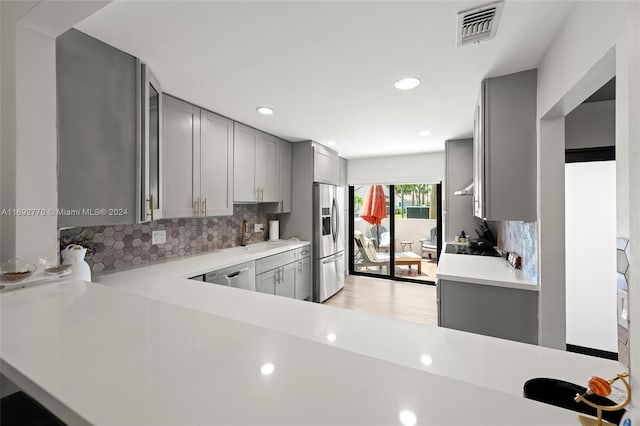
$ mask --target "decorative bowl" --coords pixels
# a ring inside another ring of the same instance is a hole
[[[36,265],[27,262],[17,258],[13,258],[0,264],[0,281],[5,282],[18,282],[28,277],[37,269]]]

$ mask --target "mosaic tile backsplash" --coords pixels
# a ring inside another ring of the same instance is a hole
[[[273,219],[272,215],[265,212],[261,204],[253,205],[234,205],[234,216],[198,218],[166,219],[140,224],[84,227],[61,229],[59,236],[61,250],[69,243],[80,238],[93,243],[94,247],[92,254],[87,254],[86,260],[94,273],[110,271],[152,263],[160,260],[214,250],[232,247],[240,245],[242,220],[247,220],[251,234],[251,243],[267,239],[266,232],[253,232],[254,224],[262,223],[266,230],[269,219]],[[166,244],[151,245],[151,231],[166,229]]]
[[[522,257],[522,270],[530,279],[537,282],[537,222],[505,221],[497,222],[498,247],[503,250],[516,253]]]

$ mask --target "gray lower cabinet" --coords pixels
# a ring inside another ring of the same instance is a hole
[[[296,297],[295,296],[295,287],[297,263],[291,263],[280,268],[280,278],[276,285],[276,295],[292,298]]]
[[[311,274],[310,247],[303,247],[298,249],[288,251],[256,260],[256,290],[263,293],[276,295],[303,300],[310,300],[311,296]]]
[[[276,282],[279,269],[273,269],[256,275],[256,291],[263,293],[275,295]]]
[[[538,344],[538,292],[534,291],[492,286],[465,282],[446,280],[437,280],[438,326],[521,342],[534,344]]]
[[[276,295],[285,297],[294,298],[295,292],[296,269],[297,265],[296,263],[290,263],[288,264],[256,275],[256,290],[263,293]]]
[[[301,300],[310,300],[312,295],[311,276],[311,260],[309,256],[305,257],[297,261],[297,268],[295,274],[295,298]]]

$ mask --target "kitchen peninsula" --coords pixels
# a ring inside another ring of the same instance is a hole
[[[186,276],[203,272],[196,265],[204,259],[224,258],[237,248],[96,277],[98,283],[70,281],[2,293],[2,345],[0,356],[3,373],[68,424],[398,424],[399,412],[410,411],[419,421],[434,424],[578,424],[577,414],[521,398],[522,383],[530,378],[544,375],[581,383],[591,374],[610,376],[621,368],[617,363],[489,337],[408,323],[277,296],[190,280]],[[506,361],[511,363],[513,374],[501,374]],[[466,410],[454,410],[463,400]],[[36,349],[48,347],[46,355]]]

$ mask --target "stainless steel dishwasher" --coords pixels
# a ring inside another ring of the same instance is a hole
[[[255,269],[255,262],[251,261],[208,273],[204,275],[204,280],[205,282],[254,291],[256,290]]]

